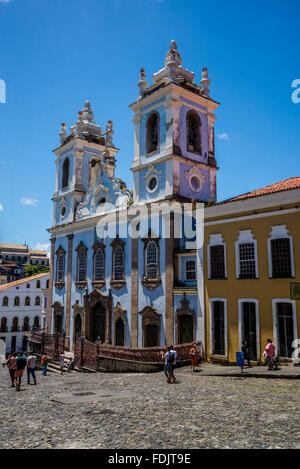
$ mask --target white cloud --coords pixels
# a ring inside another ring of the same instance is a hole
[[[229,136],[228,134],[224,132],[224,133],[219,134],[217,135],[220,140],[229,140]]]
[[[50,251],[50,245],[51,247],[50,243],[37,243],[34,248],[34,250],[43,250],[49,253]]]
[[[0,3],[8,3],[13,0],[0,0]]]
[[[27,205],[36,206],[38,204],[39,200],[37,199],[32,198],[28,197],[23,197],[24,198],[21,198],[20,202],[22,205],[26,205],[29,206]]]
[[[0,211],[4,211],[2,210],[4,209],[2,204],[0,202]]]

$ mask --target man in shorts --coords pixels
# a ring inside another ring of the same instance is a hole
[[[22,380],[24,370],[26,366],[27,362],[26,358],[24,357],[22,353],[19,353],[17,358],[16,361],[15,381],[16,387],[16,391],[20,391],[21,383],[21,378]]]
[[[169,346],[168,348],[167,346],[167,351],[164,355],[165,363],[164,371],[167,378],[167,382],[169,383],[173,383],[176,379],[174,375],[174,370],[176,363],[176,358],[177,354],[175,350],[174,351],[173,346]]]
[[[31,351],[27,359],[27,382],[29,386],[30,384],[30,376],[32,375],[33,380],[35,385],[37,384],[36,379],[35,369],[37,357]]]

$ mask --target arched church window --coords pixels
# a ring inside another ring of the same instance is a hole
[[[147,246],[146,251],[146,272],[147,278],[152,279],[156,279],[158,271],[157,264],[158,259],[157,258],[157,247],[155,242],[154,241],[150,241]]]
[[[82,242],[81,242],[77,249],[77,254],[78,252],[77,259],[77,282],[86,282],[86,276],[87,256],[87,248],[85,248]]]
[[[202,153],[202,137],[201,124],[201,120],[199,116],[195,111],[192,110],[187,113],[186,119],[187,137],[187,149],[189,152]]]
[[[5,296],[3,298],[2,306],[6,306],[4,307],[8,306],[8,298],[9,297]]]
[[[25,306],[30,306],[30,298],[28,295],[25,299],[25,304],[24,302]]]
[[[63,189],[67,187],[68,187],[69,183],[69,174],[70,162],[69,158],[66,158],[63,163],[62,170],[62,187]]]
[[[159,147],[159,114],[156,112],[152,112],[148,118],[147,120],[146,127],[146,143],[147,153],[151,153],[157,151]]]
[[[36,288],[40,288],[40,280],[37,280]]]
[[[62,253],[60,253],[57,258],[57,270],[56,281],[59,282],[63,282],[64,280],[64,271],[65,259],[65,255]]]
[[[121,246],[117,246],[114,252],[113,257],[113,280],[122,280],[124,276],[124,252]]]
[[[94,280],[97,281],[102,281],[104,278],[104,254],[102,248],[98,248],[95,254],[94,261]]]
[[[19,306],[20,304],[20,299],[17,295],[14,299],[14,306]]]

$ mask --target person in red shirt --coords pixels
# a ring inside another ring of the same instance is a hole
[[[17,354],[15,353],[11,354],[13,355],[9,355],[8,359],[6,362],[6,364],[9,370],[10,378],[12,383],[11,387],[14,387],[15,385],[15,372],[17,368],[16,364],[16,360]]]

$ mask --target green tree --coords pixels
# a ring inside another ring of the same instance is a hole
[[[28,277],[42,273],[46,273],[50,271],[50,267],[49,266],[41,265],[32,265],[28,263],[27,263],[25,267],[25,277]]]

